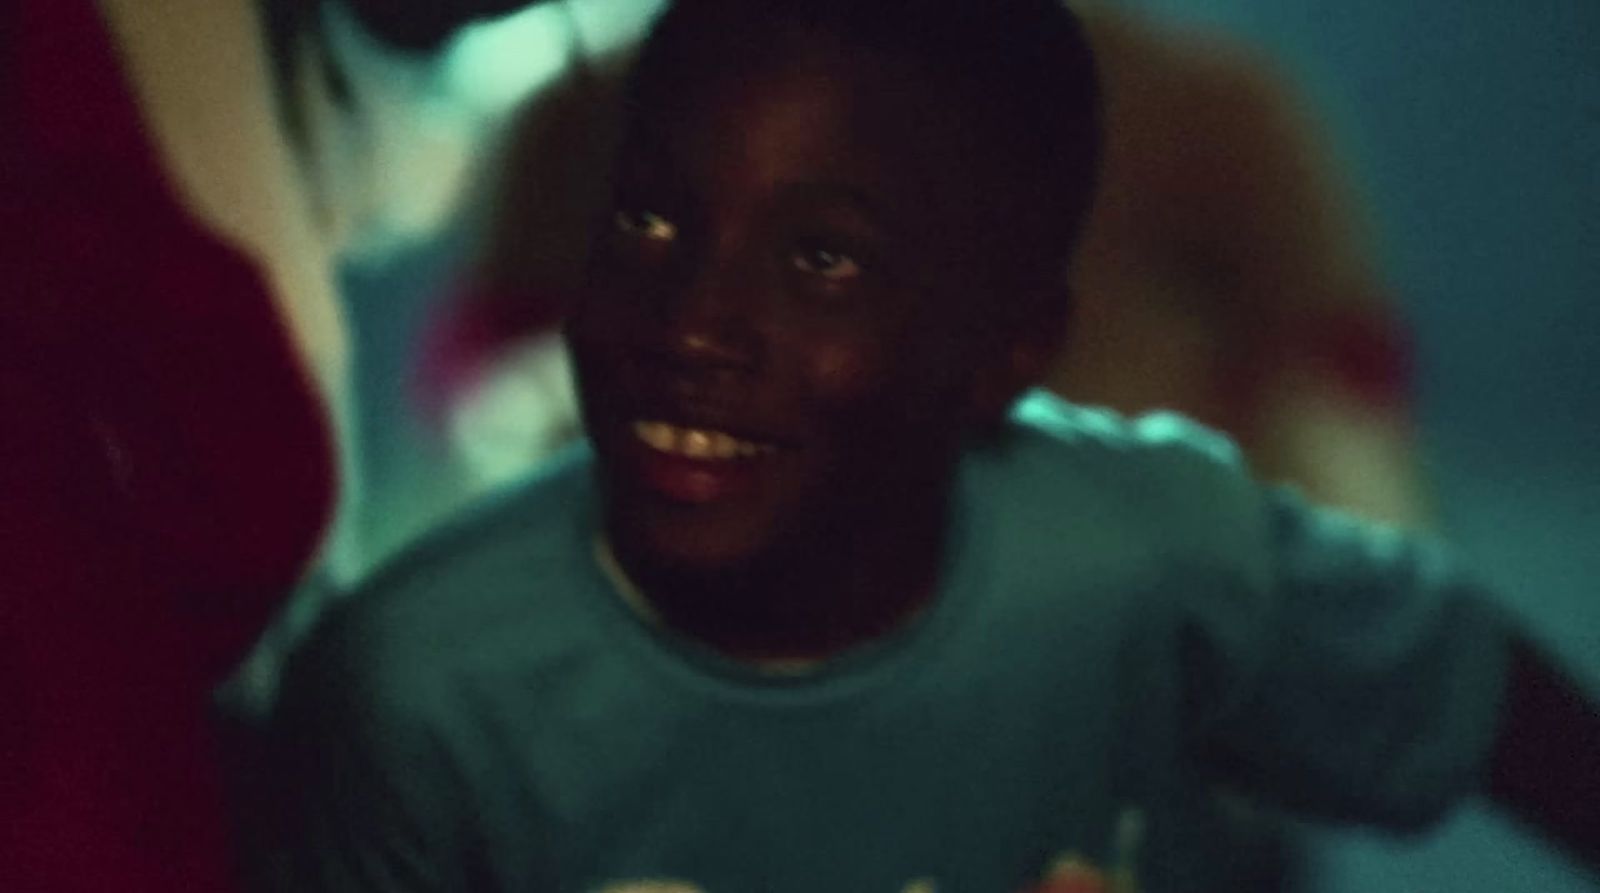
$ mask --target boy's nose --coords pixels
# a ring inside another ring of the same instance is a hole
[[[754,318],[760,307],[754,283],[749,277],[740,274],[738,265],[725,263],[703,263],[682,278],[674,294],[664,303],[660,347],[663,353],[676,364],[699,367],[740,368],[753,366],[759,354],[758,321]]]

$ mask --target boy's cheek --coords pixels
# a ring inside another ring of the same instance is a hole
[[[892,378],[888,350],[868,338],[841,338],[794,346],[793,352],[805,358],[804,373],[808,388],[818,403],[830,409],[849,410],[880,402],[886,397]]]

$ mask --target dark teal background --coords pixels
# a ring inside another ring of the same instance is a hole
[[[1600,694],[1600,4],[1592,0],[1348,0],[1145,0],[1148,8],[1229,28],[1273,50],[1326,113],[1344,158],[1355,168],[1379,224],[1388,278],[1420,339],[1421,417],[1446,530],[1544,639],[1582,669],[1591,691]],[[1424,841],[1403,845],[1358,834],[1333,834],[1317,889],[1328,893],[1573,891],[1597,889],[1570,865],[1495,817],[1473,809]]]

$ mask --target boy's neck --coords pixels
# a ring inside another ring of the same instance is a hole
[[[735,659],[775,673],[801,672],[840,654],[895,634],[930,605],[938,590],[949,510],[943,507],[920,515],[922,523],[858,527],[856,536],[840,536],[806,550],[813,560],[792,562],[735,576],[677,576],[629,567],[624,556],[613,556],[607,542],[600,543],[602,567],[608,565],[620,596],[642,617]]]

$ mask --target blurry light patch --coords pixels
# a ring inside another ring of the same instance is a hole
[[[570,12],[559,3],[546,3],[488,22],[466,27],[450,44],[441,73],[449,93],[481,113],[494,116],[508,111],[561,71],[578,52],[578,37]]]
[[[456,395],[447,420],[449,438],[456,455],[462,458],[476,492],[487,492],[523,477],[545,459],[582,435],[571,369],[564,341],[559,335],[548,335],[527,341],[498,359],[466,392]]]

